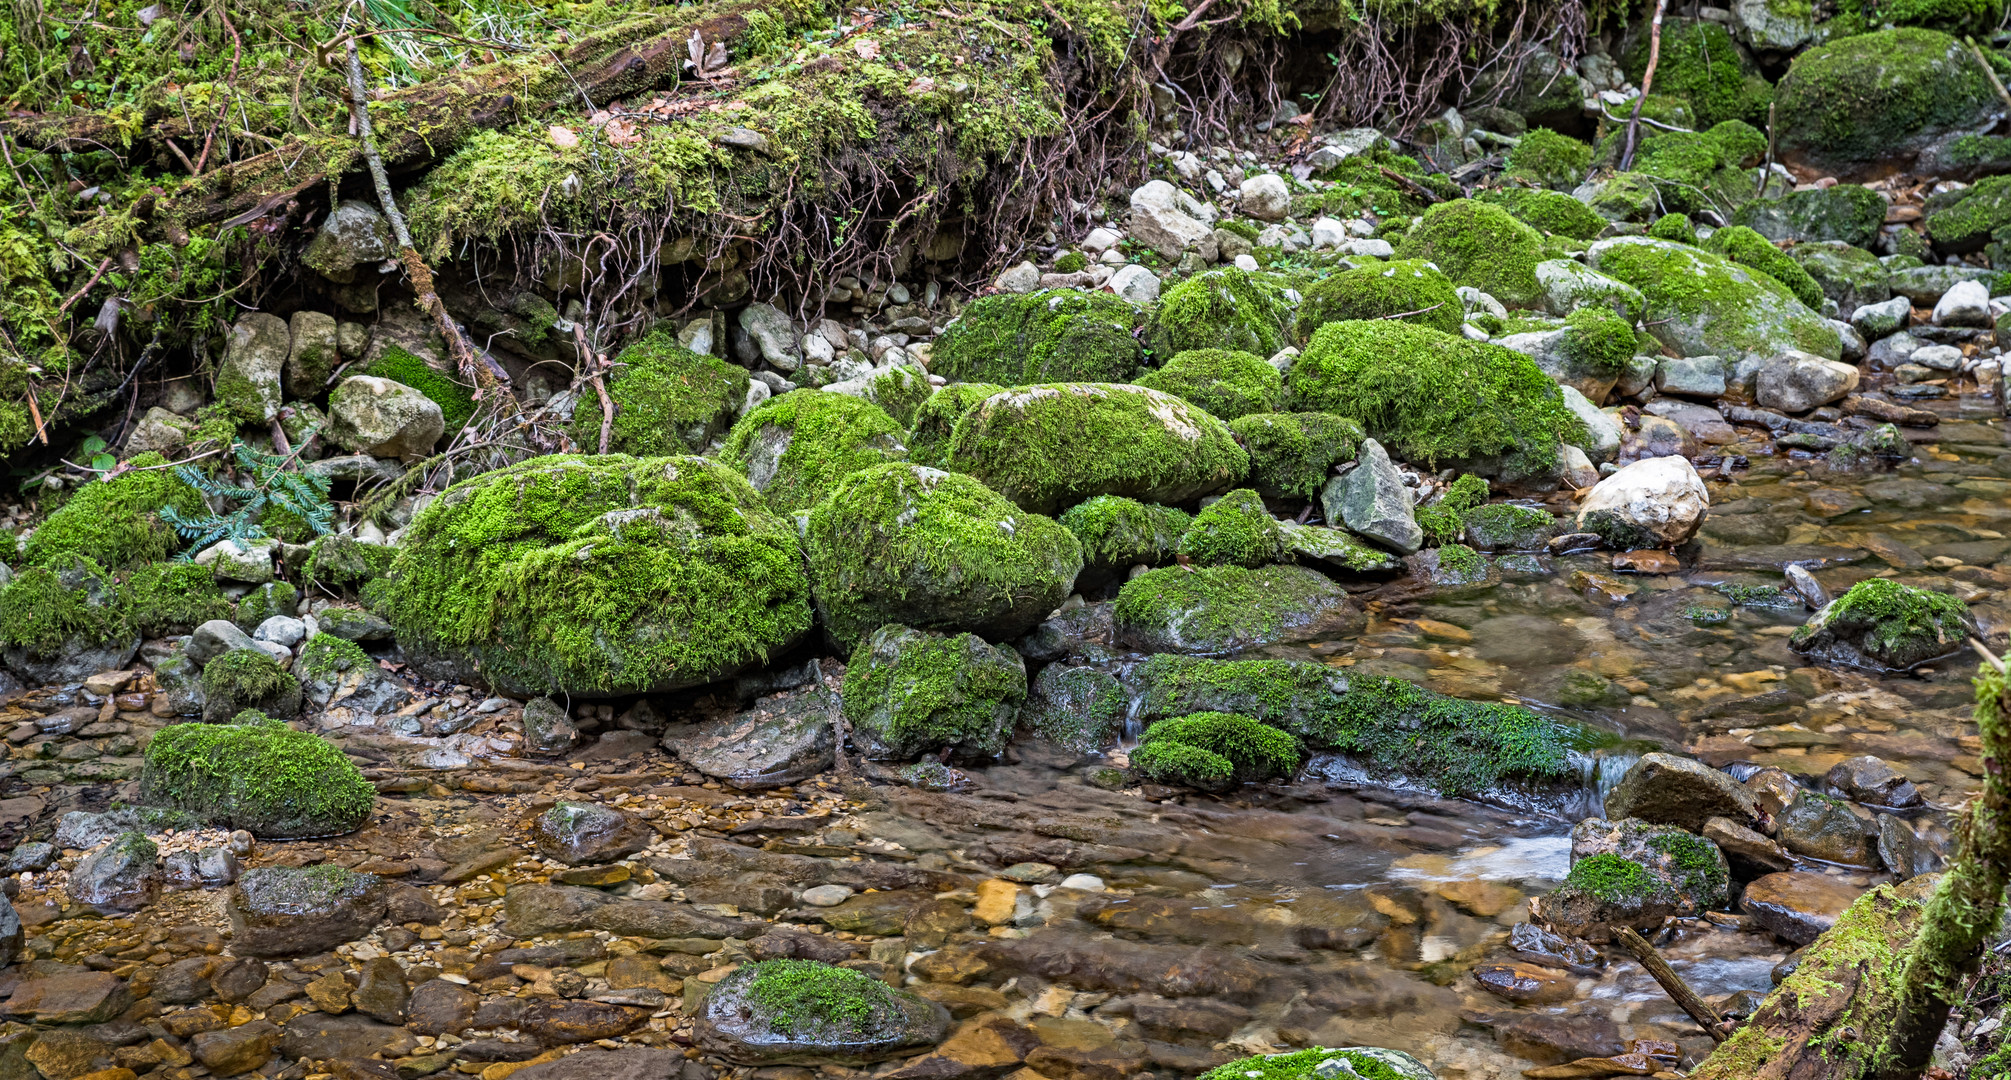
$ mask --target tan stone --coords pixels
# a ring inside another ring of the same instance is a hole
[[[998,925],[1011,922],[1017,908],[1020,887],[1011,882],[996,878],[986,880],[977,886],[977,900],[972,910],[972,916],[978,921],[987,925]]]
[[[304,989],[307,996],[321,1012],[334,1015],[348,1011],[351,1006],[351,986],[342,972],[333,971],[307,984]]]

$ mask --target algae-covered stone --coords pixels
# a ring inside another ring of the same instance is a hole
[[[36,684],[77,682],[96,672],[124,667],[138,651],[141,639],[126,613],[112,577],[88,557],[74,554],[52,559],[52,565],[26,568],[0,590],[0,655],[7,668]]]
[[[1538,126],[1526,132],[1509,152],[1503,176],[1562,192],[1569,192],[1583,182],[1593,151],[1587,143]]]
[[[164,508],[185,518],[209,514],[199,492],[183,482],[160,454],[146,453],[130,459],[128,472],[84,484],[27,537],[21,553],[29,565],[49,565],[68,555],[83,555],[110,571],[122,571],[166,559],[182,546],[172,526],[162,513]]]
[[[283,383],[286,394],[294,399],[309,400],[318,399],[326,389],[328,377],[340,360],[337,323],[333,317],[323,312],[300,310],[289,318],[290,350],[284,366]]]
[[[1803,304],[1813,310],[1820,310],[1823,297],[1820,287],[1798,263],[1753,230],[1740,226],[1731,226],[1717,230],[1706,244],[1707,249],[1743,266],[1762,272],[1790,290]]]
[[[245,829],[262,838],[287,839],[338,835],[356,830],[368,819],[376,795],[373,787],[341,752],[321,737],[292,729],[261,714],[246,713],[225,724],[178,724],[158,732],[147,747],[139,797],[142,804],[186,811],[219,826]]]
[[[283,398],[281,383],[284,365],[290,350],[290,332],[284,319],[262,312],[250,312],[241,316],[226,336],[224,358],[218,369],[214,390],[215,398],[240,424],[267,424],[276,417]]]
[[[205,696],[204,720],[213,723],[225,721],[248,709],[288,718],[297,717],[302,706],[303,696],[299,682],[265,651],[255,648],[234,648],[204,663],[202,685]]]
[[[1030,684],[1027,698],[1018,715],[1021,727],[1068,749],[1087,754],[1099,752],[1121,732],[1129,699],[1115,676],[1093,668],[1054,663],[1042,668]]]
[[[1493,503],[1465,510],[1461,515],[1465,540],[1472,547],[1483,552],[1541,550],[1557,530],[1556,519],[1548,512],[1540,509],[1507,503]]]
[[[1280,405],[1283,394],[1283,380],[1279,371],[1260,356],[1235,350],[1203,349],[1178,353],[1162,367],[1142,374],[1134,383],[1175,395],[1223,420],[1233,420],[1245,415],[1274,411]]]
[[[1776,135],[1778,152],[1785,163],[1846,178],[1872,178],[1892,168],[1904,168],[1916,153],[1947,133],[1980,129],[2000,105],[1986,75],[1962,41],[1931,29],[1899,28],[1847,37],[1799,54],[1776,89]]]
[[[1205,712],[1157,721],[1145,731],[1131,757],[1132,767],[1151,779],[1219,791],[1241,783],[1291,776],[1302,758],[1297,739],[1285,731],[1242,716],[1217,712]]]
[[[1376,1047],[1351,1047],[1343,1049],[1314,1047],[1296,1051],[1238,1059],[1201,1074],[1198,1080],[1250,1080],[1254,1076],[1266,1080],[1346,1080],[1350,1072],[1365,1080],[1373,1076],[1377,1080],[1437,1080],[1436,1075],[1415,1058],[1401,1051]]]
[[[881,408],[860,398],[805,389],[774,396],[741,418],[732,428],[720,459],[741,470],[776,512],[786,514],[810,509],[847,474],[906,457],[901,426]]]
[[[1433,263],[1455,284],[1477,287],[1512,307],[1532,307],[1542,294],[1535,277],[1535,265],[1544,259],[1542,235],[1500,207],[1470,199],[1458,199],[1433,205],[1406,234],[1394,252],[1399,260],[1425,260]]]
[[[1356,420],[1385,447],[1406,460],[1514,479],[1546,474],[1558,465],[1560,444],[1578,440],[1581,427],[1565,406],[1557,385],[1526,356],[1505,348],[1391,320],[1330,323],[1317,332],[1286,377],[1293,408],[1328,412]]]
[[[1248,470],[1248,456],[1219,419],[1179,398],[1150,388],[1126,384],[1065,383],[1016,388],[984,400],[958,420],[945,461],[948,467],[975,476],[1023,508],[1038,513],[1052,513],[1098,494],[1117,494],[1150,502],[1180,503],[1217,491],[1240,479]]]
[[[1675,901],[1678,916],[1690,916],[1725,906],[1730,898],[1730,868],[1722,851],[1712,842],[1675,826],[1651,823],[1631,818],[1610,821],[1596,817],[1582,819],[1571,831],[1573,862],[1603,854],[1617,855],[1644,868]]]
[[[1336,465],[1353,459],[1364,436],[1361,425],[1354,420],[1322,412],[1254,413],[1229,421],[1228,428],[1250,454],[1251,466],[1247,480],[1255,490],[1269,498],[1310,500],[1318,495]]]
[[[986,399],[1005,390],[1005,386],[987,383],[952,383],[939,389],[917,407],[907,439],[910,460],[918,464],[938,467],[942,465],[956,422],[970,409]]]
[[[311,590],[318,589],[327,594],[344,593],[353,594],[365,584],[382,576],[395,558],[396,549],[387,545],[365,543],[350,535],[332,534],[320,537],[310,544],[308,556],[300,571],[302,585]]]
[[[414,665],[505,690],[596,695],[659,692],[709,682],[770,659],[797,641],[812,626],[808,589],[793,525],[770,510],[744,477],[719,464],[694,457],[543,456],[451,486],[414,519],[382,595],[381,612],[397,627],[401,644]]]
[[[1572,388],[1592,401],[1604,401],[1634,360],[1637,338],[1631,321],[1602,306],[1589,306],[1571,312],[1561,328],[1509,335],[1495,339],[1495,344],[1528,355],[1542,371],[1563,386]]]
[[[1422,260],[1403,260],[1358,267],[1330,275],[1309,286],[1297,313],[1296,336],[1302,345],[1322,326],[1333,321],[1399,318],[1449,333],[1458,333],[1464,311],[1452,281],[1436,267]]]
[[[1051,381],[1121,382],[1131,378],[1139,366],[1141,351],[1134,333],[1139,317],[1137,309],[1112,294],[1068,289],[1047,289],[1024,294],[1001,294],[977,298],[935,341],[929,364],[932,372],[954,382],[989,382],[1008,386]]]
[[[1982,250],[1994,241],[2000,244],[2011,238],[2011,177],[1998,176],[1981,179],[1973,186],[1950,193],[1934,196],[1928,205],[1927,232],[1937,250],[1945,253],[1958,254]]]
[[[1226,494],[1196,514],[1178,542],[1176,553],[1192,565],[1208,566],[1229,565],[1256,567],[1289,560],[1289,548],[1279,523],[1268,511],[1257,493],[1248,489],[1240,489]]]
[[[864,972],[807,960],[779,959],[744,965],[719,981],[706,996],[695,1023],[697,1043],[706,1050],[741,1065],[762,1065],[791,1062],[864,1064],[940,1043],[948,1033],[950,1018],[944,1007],[906,990],[896,989]]]
[[[1293,304],[1284,282],[1275,275],[1229,267],[1205,271],[1187,278],[1165,292],[1147,324],[1144,339],[1153,356],[1170,357],[1192,349],[1231,349],[1268,357],[1289,343]]]
[[[1500,206],[1518,220],[1544,233],[1579,240],[1594,240],[1606,227],[1609,222],[1585,203],[1561,191],[1524,188],[1507,188],[1476,194],[1480,200]]]
[[[990,645],[972,633],[945,635],[889,623],[862,640],[847,664],[842,696],[844,713],[855,739],[870,759],[907,759],[947,749],[968,759],[997,756],[1011,735],[1016,714],[1028,691],[1024,664],[1010,647]]]
[[[1768,240],[1801,242],[1816,241],[1839,242],[1861,248],[1870,246],[1877,239],[1887,211],[1887,201],[1879,193],[1858,184],[1839,184],[1834,186],[1796,191],[1774,198],[1755,200],[1739,208],[1732,216],[1732,225],[1749,227]]]
[[[351,451],[411,461],[428,454],[446,429],[439,405],[416,389],[378,376],[360,375],[346,378],[329,397],[329,424],[326,434],[331,441]]]
[[[301,262],[336,284],[348,284],[356,279],[358,265],[379,263],[396,255],[395,241],[389,223],[376,207],[363,200],[340,200],[324,220],[301,255]]]
[[[1824,607],[1789,639],[1791,649],[1824,662],[1881,670],[1907,670],[1961,649],[1976,630],[1965,605],[1954,597],[1880,578],[1864,580]]]
[[[1891,297],[1889,273],[1875,255],[1868,251],[1838,241],[1810,241],[1796,244],[1785,252],[1816,282],[1825,297],[1835,302],[1840,313],[1847,315],[1862,307],[1883,303]]]
[[[141,832],[129,831],[116,836],[109,844],[85,857],[71,871],[66,892],[72,900],[97,913],[106,914],[138,911],[158,900],[162,882],[157,846]]]
[[[656,331],[627,346],[617,356],[605,382],[614,411],[608,446],[610,452],[640,456],[702,452],[731,426],[747,394],[749,376],[745,368],[686,348],[669,333]],[[588,453],[597,449],[603,415],[595,398],[585,397],[576,405],[571,430],[572,443]]]
[[[1130,567],[1138,565],[1155,566],[1173,561],[1177,546],[1192,520],[1189,514],[1176,508],[1141,503],[1124,497],[1104,495],[1088,499],[1065,512],[1056,520],[1080,540],[1085,567],[1077,580],[1077,590],[1093,589],[1125,573]]]
[[[1590,201],[1594,209],[1611,220],[1652,221],[1671,211],[1689,214],[1722,213],[1723,209],[1743,204],[1755,195],[1752,169],[1764,158],[1768,143],[1764,133],[1740,119],[1726,119],[1704,130],[1653,131],[1642,134],[1632,170],[1604,180]],[[1600,158],[1615,166],[1624,141],[1616,132],[1600,145]]]
[[[1333,638],[1360,629],[1366,621],[1341,588],[1313,570],[1293,566],[1192,568],[1178,566],[1148,571],[1126,583],[1120,591],[1114,614],[1119,639],[1142,651],[1212,655],[1238,652],[1262,646]]]
[[[1722,25],[1712,21],[1669,18],[1662,27],[1660,57],[1652,85],[1657,93],[1682,98],[1690,104],[1699,126],[1708,127],[1729,119],[1764,123],[1772,90],[1752,62]],[[1639,34],[1622,58],[1628,77],[1638,82],[1645,71],[1649,50],[1648,34]]]
[[[1014,638],[1036,625],[1061,603],[1082,566],[1082,546],[1069,531],[1048,518],[1019,510],[969,476],[897,462],[857,473],[842,480],[831,496],[810,512],[804,546],[817,607],[827,634],[840,648],[851,648],[862,636],[889,622],[918,628],[973,632],[993,641]]]
[[[1281,528],[1290,553],[1300,561],[1316,561],[1326,563],[1329,567],[1354,574],[1385,574],[1394,572],[1404,567],[1402,561],[1390,553],[1372,546],[1342,528],[1301,525],[1291,522],[1281,522]]]
[[[1666,880],[1639,863],[1618,854],[1604,853],[1576,860],[1564,882],[1551,893],[1539,899],[1532,915],[1542,924],[1559,933],[1596,942],[1610,941],[1616,928],[1651,930],[1659,927],[1687,906]]]
[[[1632,286],[1571,260],[1546,260],[1537,264],[1535,272],[1541,293],[1538,307],[1552,315],[1567,316],[1581,308],[1596,306],[1607,308],[1631,323],[1641,319],[1646,303],[1640,291]]]
[[[322,952],[369,934],[384,918],[387,907],[386,891],[379,877],[328,864],[308,868],[260,867],[247,871],[230,891],[225,905],[233,926],[232,949],[237,955],[264,958],[298,956]]]
[[[1592,268],[1639,288],[1648,302],[1643,325],[1657,340],[1680,355],[1740,356],[1747,352],[1774,353],[1787,346],[1834,360],[1841,355],[1841,340],[1833,326],[1801,303],[1787,287],[1719,255],[1688,246],[1644,237],[1617,237],[1593,244],[1587,255]]]

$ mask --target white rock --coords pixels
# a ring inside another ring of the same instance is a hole
[[[1123,240],[1123,234],[1106,227],[1098,227],[1091,230],[1083,240],[1080,245],[1085,252],[1100,252],[1113,248]]]
[[[218,619],[205,622],[195,628],[183,650],[184,654],[193,662],[200,665],[217,656],[234,649],[253,647],[253,639],[229,620]]]
[[[1300,355],[1300,350],[1293,346],[1285,346],[1266,360],[1267,362],[1282,374],[1288,373]]]
[[[1266,173],[1250,177],[1242,182],[1238,192],[1238,207],[1246,215],[1268,222],[1282,221],[1288,214],[1290,207],[1290,190],[1283,178],[1273,173]]]
[[[1350,238],[1350,233],[1346,223],[1330,217],[1321,217],[1314,221],[1311,227],[1312,248],[1318,249],[1338,247]]]
[[[1982,282],[1971,280],[1956,283],[1943,294],[1933,309],[1932,320],[1936,325],[1989,328],[1994,325],[1990,310],[1990,299],[1987,288]]]
[[[806,889],[801,895],[802,901],[806,904],[816,907],[835,907],[854,895],[854,890],[848,886],[832,884],[825,884]]]
[[[1391,258],[1394,253],[1394,248],[1388,241],[1374,238],[1355,238],[1338,246],[1343,254],[1360,257]]]
[[[1129,259],[1119,250],[1113,248],[1103,252],[1098,261],[1107,266],[1120,267],[1128,263]]]
[[[1790,349],[1758,370],[1755,387],[1755,399],[1764,407],[1790,413],[1801,413],[1841,399],[1859,385],[1860,373],[1856,366]]]
[[[679,341],[686,348],[701,354],[710,355],[714,353],[714,337],[712,320],[708,318],[697,318],[687,322],[678,332]]]
[[[1210,226],[1216,217],[1214,209],[1180,191],[1164,180],[1154,180],[1134,190],[1130,197],[1130,232],[1137,239],[1169,259],[1176,259],[1191,250],[1208,262],[1214,262],[1219,251]]]
[[[1962,368],[1965,358],[1961,350],[1955,346],[1945,345],[1928,345],[1915,350],[1910,357],[1910,362],[1941,371],[1958,371]]]
[[[274,643],[289,648],[296,645],[306,637],[306,625],[300,618],[284,615],[273,615],[262,621],[253,633],[254,640]]]
[[[1106,887],[1104,881],[1097,876],[1084,873],[1077,873],[1064,878],[1059,884],[1059,888],[1096,892],[1104,892]]]
[[[1639,460],[1600,480],[1580,506],[1577,522],[1584,529],[1588,515],[1602,511],[1612,513],[1622,522],[1647,532],[1657,543],[1672,547],[1683,543],[1696,533],[1708,512],[1710,494],[1691,462],[1679,455]]]
[[[1120,297],[1133,304],[1144,305],[1156,301],[1160,293],[1161,284],[1159,279],[1149,268],[1136,264],[1129,264],[1113,273],[1109,282],[1109,288]]]
[[[1352,219],[1347,222],[1347,229],[1351,235],[1364,238],[1373,236],[1375,229],[1375,225],[1364,219]]]
[[[1252,272],[1259,270],[1259,264],[1253,255],[1246,253],[1237,255],[1233,262],[1234,267],[1245,271]]]
[[[1001,273],[995,281],[995,285],[1001,292],[1014,293],[1028,293],[1038,289],[1041,276],[1039,269],[1030,261],[1025,261]]]
[[[769,399],[774,392],[768,384],[759,380],[751,380],[740,410],[740,415],[745,415]]]
[[[325,433],[329,440],[351,451],[382,457],[410,460],[426,456],[444,433],[444,419],[440,406],[415,388],[381,377],[363,375],[347,377],[329,397],[329,420]]]
[[[273,580],[273,558],[281,544],[274,539],[237,541],[227,539],[218,542],[198,553],[193,560],[196,564],[210,567],[216,580],[257,585]]]
[[[801,340],[802,352],[806,362],[814,364],[826,364],[835,358],[836,351],[827,336],[820,332],[814,332],[804,335]]]

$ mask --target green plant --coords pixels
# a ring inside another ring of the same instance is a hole
[[[1463,474],[1429,503],[1416,511],[1416,521],[1423,530],[1428,542],[1437,545],[1453,544],[1464,534],[1463,513],[1486,503],[1490,489],[1485,479],[1470,474]]]
[[[268,535],[264,524],[275,514],[299,523],[316,535],[326,535],[332,530],[333,508],[328,501],[330,482],[327,477],[291,470],[292,458],[264,452],[239,440],[233,444],[233,457],[250,486],[241,486],[204,474],[189,465],[178,466],[174,473],[184,483],[207,496],[236,506],[225,513],[184,514],[171,503],[160,507],[160,515],[189,545],[180,556],[185,559],[223,539],[238,542],[265,539]]]
[[[1299,741],[1289,733],[1243,716],[1217,712],[1203,712],[1158,721],[1149,727],[1141,738],[1141,748],[1164,743],[1178,744],[1214,755],[1229,763],[1232,777],[1239,780],[1255,780],[1290,775],[1299,766],[1300,754]]]

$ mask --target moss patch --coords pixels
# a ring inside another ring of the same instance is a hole
[[[1647,869],[1632,861],[1613,854],[1598,854],[1579,860],[1573,864],[1563,884],[1567,888],[1579,890],[1605,903],[1620,904],[1639,900],[1659,891],[1660,884]]]
[[[1198,566],[1228,565],[1256,567],[1290,560],[1290,549],[1279,523],[1268,511],[1257,493],[1246,488],[1228,493],[1198,512],[1180,538],[1176,552]]]
[[[1289,342],[1292,311],[1283,283],[1273,275],[1230,267],[1204,271],[1176,284],[1163,294],[1146,327],[1144,339],[1153,357],[1168,358],[1192,349],[1223,349],[1241,351],[1268,358]]]
[[[1477,199],[1500,206],[1517,219],[1541,232],[1582,240],[1595,239],[1607,226],[1607,220],[1585,203],[1563,192],[1528,188],[1510,188],[1480,193]]]
[[[1230,422],[1229,429],[1250,454],[1249,483],[1260,493],[1270,497],[1310,500],[1318,495],[1337,464],[1353,459],[1364,435],[1360,424],[1351,419],[1322,412],[1251,414]]]
[[[1231,420],[1248,414],[1273,411],[1279,406],[1283,395],[1283,378],[1277,370],[1263,358],[1251,353],[1218,349],[1201,349],[1177,353],[1164,366],[1137,377],[1136,384],[1179,396],[1221,420]]]
[[[1059,517],[1058,522],[1076,536],[1082,547],[1085,564],[1109,571],[1120,571],[1137,564],[1156,565],[1169,562],[1193,518],[1177,508],[1145,504],[1120,496],[1093,497],[1073,507]]]
[[[1433,205],[1395,248],[1396,258],[1425,260],[1435,263],[1454,284],[1476,287],[1511,307],[1531,307],[1541,295],[1533,268],[1545,258],[1541,235],[1500,207],[1467,198]]]
[[[1415,519],[1425,535],[1427,542],[1433,545],[1452,544],[1460,539],[1464,531],[1463,513],[1485,503],[1490,493],[1487,481],[1471,474],[1463,474],[1428,504],[1417,509]]]
[[[1134,333],[1139,317],[1137,310],[1111,293],[1056,289],[1023,294],[1001,294],[977,298],[936,340],[930,363],[932,372],[952,381],[987,382],[1008,385],[1061,381],[1120,382],[1131,378],[1139,366],[1141,351]]]
[[[1994,90],[1966,47],[1949,35],[1926,29],[1902,28],[1849,37],[1800,53],[1777,88],[1777,140],[1783,157],[1847,170],[1922,146],[1941,134],[1979,126],[1981,118],[1998,108]]]
[[[249,634],[267,619],[276,615],[295,616],[298,610],[299,591],[291,584],[281,581],[259,585],[239,600],[233,618],[240,628]]]
[[[905,1015],[903,999],[912,998],[864,972],[809,960],[779,959],[755,963],[745,992],[773,1033],[802,1044],[849,1043],[869,1039]]]
[[[445,427],[443,438],[451,440],[474,414],[475,406],[471,390],[409,351],[393,346],[357,374],[365,374],[390,380],[412,388],[440,406]]]
[[[1944,594],[1900,584],[1887,578],[1870,578],[1855,585],[1790,637],[1790,644],[1799,651],[1815,651],[1831,641],[1846,643],[1872,662],[1903,670],[1961,648],[1968,636],[1968,610],[1961,601]]]
[[[1707,243],[1707,248],[1733,261],[1766,274],[1790,290],[1805,306],[1818,311],[1822,308],[1823,292],[1811,275],[1787,254],[1752,229],[1741,226],[1730,226],[1716,231]]]
[[[1591,159],[1592,147],[1581,141],[1540,126],[1525,133],[1506,158],[1505,178],[1523,181],[1540,187],[1567,193],[1584,181]]]
[[[1748,351],[1771,355],[1784,344],[1833,360],[1841,354],[1841,341],[1835,329],[1770,276],[1752,271],[1718,255],[1688,246],[1642,237],[1620,237],[1595,243],[1587,258],[1596,270],[1639,288],[1647,301],[1643,325],[1658,341],[1682,355],[1738,356]]]
[[[1020,711],[1019,722],[1024,728],[1063,747],[1085,754],[1099,752],[1120,732],[1129,700],[1117,678],[1095,668],[1049,664],[1034,678],[1026,705]]]
[[[218,655],[204,665],[201,682],[205,695],[204,719],[212,723],[220,722],[250,709],[287,716],[297,715],[301,706],[301,694],[298,682],[272,657],[259,649],[237,648]]]
[[[1694,227],[1686,215],[1678,213],[1667,213],[1656,219],[1647,231],[1647,235],[1657,239],[1673,242],[1693,245],[1697,244],[1697,235]]]
[[[875,404],[847,395],[806,389],[793,391],[771,398],[743,417],[733,427],[719,458],[743,472],[775,510],[784,514],[807,509],[823,498],[848,474],[905,457],[902,426]]]
[[[1389,1058],[1397,1052],[1377,1049],[1333,1049],[1316,1047],[1287,1053],[1244,1058],[1218,1067],[1202,1074],[1197,1080],[1339,1080],[1347,1075],[1334,1067],[1321,1068],[1331,1061],[1343,1062],[1362,1080],[1416,1080],[1426,1074],[1406,1055],[1405,1068],[1399,1069]]]
[[[1876,192],[1857,184],[1838,184],[1830,187],[1796,191],[1771,199],[1756,200],[1739,208],[1732,218],[1732,225],[1749,227],[1771,241],[1838,241],[1858,247],[1869,247],[1878,239],[1888,207],[1885,199]]]
[[[610,432],[609,451],[638,457],[701,452],[729,427],[745,398],[750,380],[746,368],[684,348],[673,335],[656,331],[629,345],[616,358],[606,387],[616,411]],[[602,415],[593,399],[583,399],[575,410],[571,433],[574,444],[590,454],[597,449]]]
[[[162,506],[171,506],[188,518],[209,515],[199,493],[177,478],[160,455],[147,452],[127,462],[131,470],[111,479],[84,484],[29,537],[23,554],[30,565],[48,565],[68,554],[86,555],[103,567],[117,571],[168,558],[181,546],[173,529],[158,516]]]
[[[75,554],[52,560],[52,566],[32,566],[20,572],[0,592],[0,645],[19,647],[37,655],[52,656],[73,640],[92,647],[127,638],[133,632],[109,574],[87,557]]]
[[[1317,281],[1308,288],[1297,314],[1296,335],[1302,345],[1321,327],[1331,322],[1396,318],[1449,333],[1458,333],[1464,310],[1453,284],[1439,269],[1421,260],[1400,260],[1343,271]]]
[[[956,422],[967,411],[981,401],[1005,390],[1004,386],[986,383],[952,383],[939,389],[916,408],[907,442],[910,460],[921,465],[940,466]]]
[[[1298,768],[1300,754],[1297,740],[1288,733],[1246,717],[1216,712],[1204,712],[1159,721],[1147,729],[1131,759],[1133,766],[1154,779],[1207,788],[1233,783],[1288,777]]]
[[[366,544],[344,535],[331,535],[317,538],[301,571],[301,582],[311,593],[316,590],[334,594],[353,594],[365,584],[382,576],[389,568],[397,553],[396,548],[380,544]]]
[[[124,598],[134,626],[143,635],[149,638],[188,633],[204,622],[232,617],[233,604],[223,594],[209,568],[182,562],[151,563],[134,572],[124,585]]]
[[[259,713],[246,713],[225,724],[180,724],[159,731],[148,745],[141,778],[141,800],[149,805],[188,811],[220,827],[245,829],[262,838],[298,838],[335,835],[353,831],[368,820],[375,796],[374,788],[339,750],[319,736],[294,730]]]
[[[1653,87],[1660,94],[1681,97],[1689,103],[1699,124],[1709,126],[1731,119],[1763,124],[1774,92],[1746,59],[1724,26],[1712,21],[1670,18],[1663,24],[1660,56]],[[1649,50],[1648,35],[1642,34],[1621,59],[1630,79],[1638,84],[1644,72]]]
[[[848,661],[843,688],[843,710],[856,735],[878,750],[872,756],[905,759],[945,749],[973,758],[996,756],[1010,737],[1016,712],[1028,693],[1024,666],[1011,648],[989,645],[973,634],[943,635],[887,624],[861,640]]]

